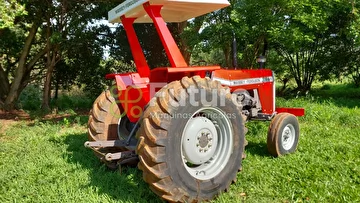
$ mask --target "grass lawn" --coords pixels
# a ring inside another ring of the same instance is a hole
[[[249,129],[247,136],[249,143],[246,149],[247,158],[243,162],[243,171],[238,174],[237,182],[230,187],[230,191],[219,196],[214,202],[356,202],[360,202],[360,97],[354,97],[360,90],[353,90],[352,98],[337,97],[335,88],[331,93],[331,89],[315,91],[306,97],[291,99],[277,98],[277,106],[302,107],[306,108],[306,116],[299,119],[301,130],[301,135],[297,153],[279,158],[272,158],[268,153],[266,147],[266,137],[268,122],[253,122],[246,124]],[[153,194],[143,180],[141,172],[135,168],[127,168],[122,171],[110,171],[95,158],[90,150],[83,147],[83,143],[87,140],[86,128],[87,116],[73,116],[55,122],[34,120],[30,121],[18,121],[0,120],[0,202],[162,202],[157,196]]]

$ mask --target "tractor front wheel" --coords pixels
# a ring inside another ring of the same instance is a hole
[[[244,148],[245,135],[244,119],[241,113],[241,107],[233,97],[228,88],[222,87],[221,84],[208,78],[201,78],[196,76],[192,78],[185,77],[180,81],[173,81],[158,91],[145,110],[141,126],[137,134],[138,142],[137,151],[140,161],[138,166],[143,172],[144,179],[153,191],[165,200],[173,202],[199,202],[212,199],[220,193],[228,189],[231,183],[236,180],[237,172],[241,169],[242,155]]]
[[[287,154],[292,153],[296,150],[298,144],[299,138],[299,124],[297,119],[294,115],[287,113],[280,113],[275,116],[271,122],[269,127],[267,141],[267,147],[270,154],[276,157]]]

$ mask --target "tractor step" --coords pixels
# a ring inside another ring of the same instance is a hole
[[[136,155],[134,151],[122,151],[124,152],[110,153],[105,154],[105,160],[108,161],[120,160],[124,160],[128,158],[132,158],[137,156]]]
[[[103,148],[112,147],[121,148],[125,148],[129,150],[135,150],[137,142],[135,139],[131,139],[130,141],[121,140],[117,140],[99,141],[88,141],[84,143],[84,146],[87,148]]]
[[[138,161],[138,157],[135,152],[134,147],[133,145],[128,146],[127,141],[117,140],[111,140],[109,141],[88,141],[84,143],[84,146],[93,150],[97,155],[100,159],[102,161],[109,166],[114,164],[115,163],[119,166],[124,165],[128,163],[132,163]],[[103,152],[107,148],[119,148],[119,152],[111,152],[113,153]]]
[[[117,140],[110,140],[108,141],[88,141],[84,143],[84,146],[87,148],[91,148],[95,147],[99,148],[114,147],[126,147],[126,143],[125,141]]]

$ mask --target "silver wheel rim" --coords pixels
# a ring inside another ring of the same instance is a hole
[[[121,116],[118,120],[117,131],[118,138],[121,140],[126,140],[128,136],[129,135],[124,135],[122,131],[122,128],[125,127],[126,129],[126,123],[125,126],[123,126],[122,126],[121,122],[125,122],[127,121],[123,121],[122,117]]]
[[[282,132],[281,138],[282,144],[283,149],[288,150],[290,150],[293,146],[295,142],[295,129],[293,125],[291,124],[287,124],[284,128]]]
[[[195,112],[188,121],[182,133],[181,146],[181,155],[184,166],[190,175],[196,179],[207,180],[216,176],[224,169],[228,162],[232,153],[233,147],[234,137],[231,122],[224,112],[217,108],[213,107],[204,107]]]

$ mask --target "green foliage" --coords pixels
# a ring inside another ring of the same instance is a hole
[[[331,89],[331,86],[328,84],[326,84],[322,86],[321,89],[322,90],[327,90]]]
[[[62,95],[57,99],[53,99],[51,102],[51,106],[54,108],[58,108],[60,110],[71,109],[76,108],[87,109],[91,107],[89,104],[90,99],[76,96],[70,96],[66,94]]]
[[[51,106],[52,108],[56,108],[59,110],[64,110],[71,109],[75,110],[80,109],[90,109],[94,100],[93,97],[90,97],[85,93],[81,91],[72,91],[68,92],[65,92],[60,95],[57,99],[53,99],[51,102]]]
[[[148,64],[149,64],[150,68],[161,67],[165,67],[170,65],[166,57],[165,51],[155,28],[153,24],[134,24],[134,28],[142,48]],[[110,55],[113,59],[124,62],[128,64],[131,64],[133,60],[134,60],[130,50],[130,46],[127,40],[125,31],[122,26],[118,26],[114,32],[109,33],[109,37],[112,41],[107,45],[110,46]]]
[[[111,57],[110,57],[104,61],[104,67],[111,73],[125,73],[136,72],[136,68],[134,63],[129,64],[119,60],[117,60]]]
[[[18,17],[26,15],[27,13],[24,6],[20,1],[12,0],[3,0],[1,1],[0,2],[0,11],[1,15],[0,22],[0,30],[5,28],[9,28],[14,26],[14,22],[16,17]]]
[[[267,66],[271,68],[280,76],[282,81],[294,80],[301,91],[308,91],[314,81],[318,79],[325,80],[337,77],[339,75],[352,75],[355,83],[360,84],[359,69],[359,24],[360,20],[358,12],[359,3],[352,1],[348,2],[335,0],[319,1],[272,1],[262,0],[258,1],[243,0],[239,1],[231,1],[231,6],[219,11],[206,15],[198,43],[195,47],[197,52],[193,56],[193,61],[198,61],[203,58],[210,62],[216,61],[225,67],[230,65],[230,49],[232,38],[232,32],[234,32],[237,40],[238,48],[238,59],[240,67],[257,67],[256,58],[260,55],[266,55],[268,59]],[[222,53],[218,54],[222,59],[210,59],[216,51],[221,49]]]
[[[232,63],[231,50],[231,44],[233,40],[234,31],[236,31],[232,22],[231,13],[233,8],[233,4],[228,7],[208,14],[204,17],[204,21],[201,27],[203,28],[200,33],[198,38],[192,37],[191,43],[195,44],[194,41],[198,39],[198,42],[195,46],[195,52],[192,57],[193,57],[192,61],[196,62],[197,61],[204,60],[208,63],[213,63],[213,61],[217,61],[213,64],[219,64],[225,67],[233,67]],[[183,38],[187,36],[185,31]],[[214,56],[217,58],[207,59]],[[216,59],[222,57],[221,61]],[[199,51],[203,53],[195,53]]]
[[[84,73],[90,74],[89,69],[97,69],[100,65],[103,55],[103,47],[107,46],[108,41],[104,38],[102,34],[111,29],[93,22],[97,19],[103,19],[106,13],[114,4],[108,3],[96,3],[69,1],[52,1],[24,0],[22,1],[16,1],[16,5],[24,5],[24,8],[27,13],[26,17],[22,15],[17,16],[13,21],[14,25],[4,30],[0,29],[0,55],[1,59],[0,66],[0,98],[2,103],[4,101],[12,103],[14,101],[6,101],[7,97],[13,98],[17,99],[17,93],[30,82],[39,81],[43,81],[46,74],[55,76],[55,90],[66,89],[74,84],[79,84],[78,74],[87,78]],[[47,103],[48,98],[45,97],[48,93],[44,93],[43,104]],[[26,39],[33,39],[26,43]],[[48,82],[44,87],[49,87]],[[28,33],[35,33],[35,35],[31,35]],[[5,1],[7,6],[9,1]]]
[[[61,111],[70,110],[70,109],[77,110],[90,109],[94,100],[97,96],[88,97],[90,96],[81,90],[77,88],[73,88],[69,91],[61,91],[57,99],[53,99],[50,106],[54,109]],[[18,104],[17,104],[19,108],[30,111],[35,112],[40,110],[42,97],[42,90],[39,86],[35,85],[28,85],[22,92],[20,96]]]
[[[20,95],[18,102],[18,107],[25,110],[36,110],[40,109],[41,103],[41,89],[39,86],[35,85],[28,85],[22,92]]]
[[[360,60],[359,55],[360,51],[359,47],[360,43],[359,38],[359,31],[360,25],[358,11],[360,5],[354,1],[352,1],[347,4],[343,3],[339,3],[337,6],[337,15],[331,18],[332,32],[337,34],[332,34],[325,45],[325,50],[324,59],[326,62],[324,63],[325,69],[323,70],[320,69],[320,75],[322,80],[326,80],[330,78],[335,77],[339,78],[345,76],[349,76],[353,79],[353,83],[357,86],[360,86],[360,68],[359,64]]]
[[[310,90],[311,95],[318,97],[324,98],[328,98],[337,99],[341,98],[345,100],[349,98],[355,99],[360,98],[360,89],[355,86],[356,85],[350,84],[340,84],[334,85],[330,84],[326,84],[319,88],[314,88],[311,92]]]
[[[226,62],[223,56],[223,51],[220,49],[214,49],[207,51],[209,52],[204,52],[201,50],[199,50],[199,47],[195,47],[192,56],[190,63],[191,65],[200,66],[208,65],[212,65],[216,64],[222,66],[222,67],[226,67]]]
[[[70,123],[68,119],[66,118],[63,119],[63,124],[67,127],[69,127]]]

